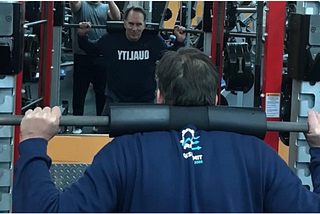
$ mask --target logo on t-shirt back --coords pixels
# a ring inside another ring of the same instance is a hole
[[[182,131],[182,138],[180,141],[184,150],[187,152],[183,153],[183,157],[186,159],[191,158],[194,162],[194,164],[202,164],[203,162],[203,156],[202,154],[194,155],[194,151],[198,151],[202,149],[203,148],[199,145],[200,141],[199,140],[200,136],[195,136],[195,132],[193,129],[187,128],[186,129]]]

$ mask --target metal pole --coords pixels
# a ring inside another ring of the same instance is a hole
[[[42,97],[40,98],[39,98],[30,103],[26,105],[21,108],[22,111],[25,111],[31,107],[37,104],[43,100],[43,97]]]
[[[255,76],[254,81],[255,79],[254,86],[254,107],[260,107],[261,103],[260,92],[261,94],[261,66],[262,46],[262,33],[263,27],[262,29],[263,19],[263,10],[264,4],[262,1],[258,1],[257,10],[257,14],[256,33],[256,45],[255,64]]]
[[[266,113],[267,121],[280,121],[280,107],[278,104],[274,105],[274,100],[281,101],[281,90],[283,66],[283,55],[284,35],[286,8],[286,2],[283,1],[279,2],[274,2],[268,1],[267,5],[268,9],[266,13],[266,26],[265,33],[264,52],[263,71],[262,98],[261,100],[262,108]],[[265,138],[265,142],[267,143],[277,151],[278,151],[279,141],[279,133],[267,133]]]
[[[47,36],[47,32],[46,34],[47,28],[47,24],[45,25],[41,25],[40,28],[40,45],[39,50],[40,48],[39,59],[39,71],[38,90],[38,97],[44,97],[44,83],[46,64],[46,59],[45,61],[46,56],[46,52]],[[43,20],[48,18],[47,13],[47,6],[48,2],[41,2],[41,19]]]
[[[186,7],[187,7],[186,10],[186,24],[185,26],[186,30],[190,30],[191,24],[191,12],[192,6],[191,1],[188,1]],[[189,47],[190,45],[190,35],[191,34],[187,33],[186,38],[186,46]]]
[[[167,0],[163,11],[161,15],[161,19],[159,24],[160,28],[163,28],[164,24],[164,20],[166,13],[166,12],[168,8],[169,3]]]
[[[146,8],[144,8],[147,13],[147,20],[148,22],[152,22],[152,1],[145,1],[144,3],[145,7]]]
[[[179,8],[180,14],[180,18],[179,16],[180,21],[179,25],[182,26],[183,10],[183,4],[181,0],[180,2],[180,10]]]
[[[52,71],[51,75],[50,102],[50,106],[56,106],[60,105],[60,74],[61,54],[61,49],[62,31],[62,27],[60,26],[53,26],[53,43],[52,48],[53,46],[52,59]]]

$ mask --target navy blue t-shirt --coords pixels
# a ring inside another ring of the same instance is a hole
[[[19,145],[20,156],[15,167],[15,176],[13,192],[13,207],[16,212],[320,212],[320,148],[310,148],[311,159],[310,168],[314,186],[314,192],[310,192],[302,185],[300,180],[272,148],[262,141],[254,137],[232,133],[216,131],[209,132],[196,130],[194,126],[189,126],[180,131],[141,133],[118,137],[108,144],[96,155],[92,164],[78,181],[62,191],[57,190],[50,177],[49,170],[51,159],[46,155],[47,142],[42,139],[30,139],[23,142]]]
[[[106,94],[114,100],[121,102],[142,102],[151,100],[155,98],[156,81],[155,80],[155,63],[160,58],[164,51],[170,49],[175,50],[184,45],[183,43],[176,43],[170,47],[160,35],[151,35],[144,32],[137,42],[130,42],[125,35],[125,32],[120,32],[118,33],[110,33],[103,35],[99,40],[90,40],[87,36],[78,38],[80,48],[90,55],[104,55],[109,64],[108,71],[109,75]]]

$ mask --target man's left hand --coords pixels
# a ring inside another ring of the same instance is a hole
[[[185,27],[180,26],[176,25],[174,28],[174,34],[176,37],[176,41],[181,43],[185,41],[186,37]]]

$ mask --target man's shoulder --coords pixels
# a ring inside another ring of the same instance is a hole
[[[166,144],[170,144],[174,141],[171,140],[172,133],[168,132],[144,132],[142,133],[130,134],[114,137],[112,141],[105,145],[105,147],[100,151],[103,153],[107,154],[110,152],[119,152],[121,153],[125,151],[129,152],[133,152],[142,147],[146,149],[146,148],[153,147],[154,149],[153,145],[162,145]]]

